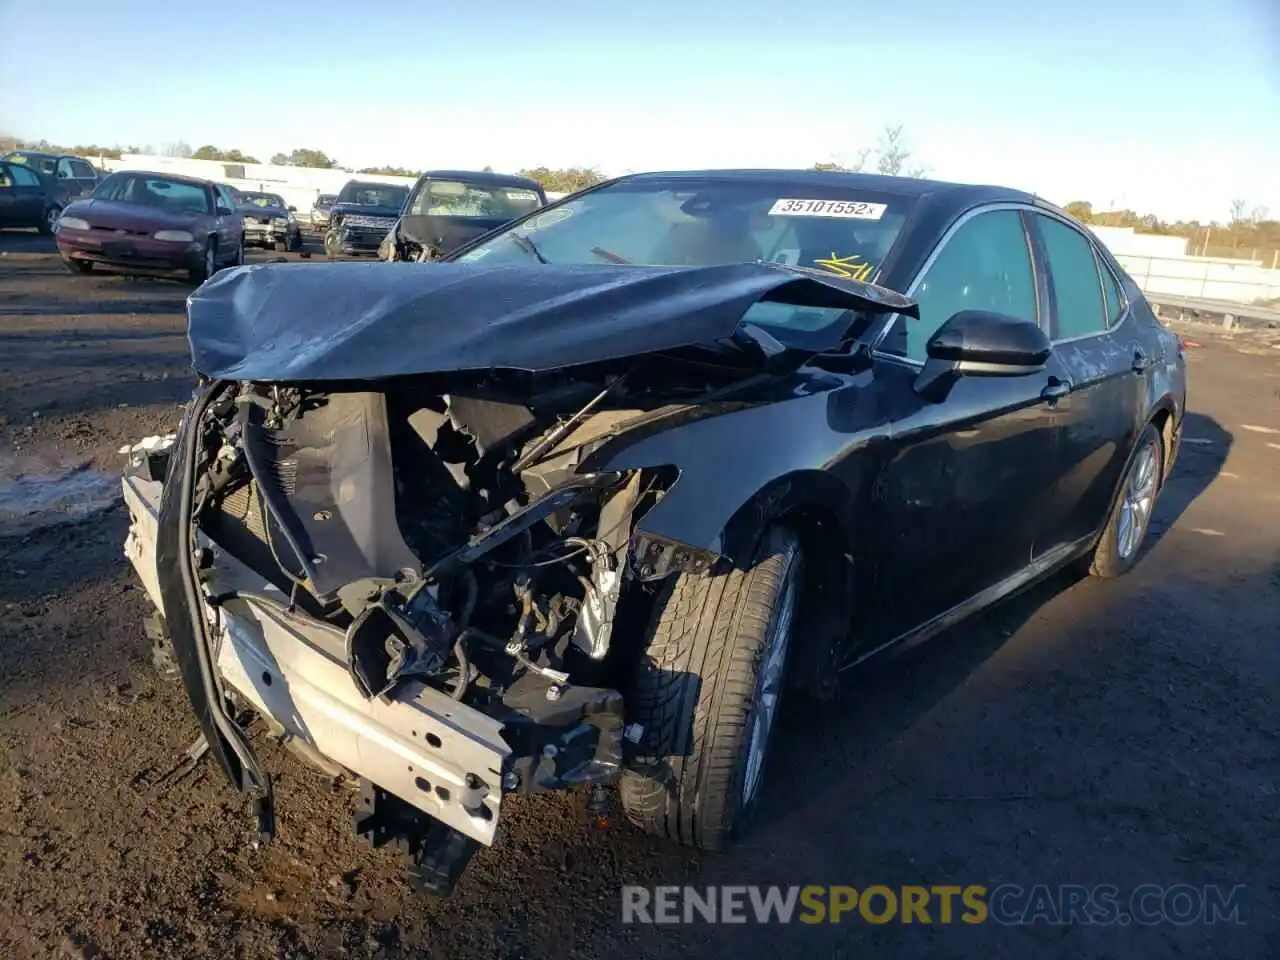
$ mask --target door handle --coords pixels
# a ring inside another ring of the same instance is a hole
[[[1137,348],[1134,353],[1131,368],[1134,373],[1141,374],[1156,362],[1146,354],[1141,348]]]
[[[1062,380],[1056,377],[1050,377],[1048,384],[1042,390],[1040,395],[1042,399],[1057,400],[1067,395],[1071,392],[1072,386],[1070,381]]]

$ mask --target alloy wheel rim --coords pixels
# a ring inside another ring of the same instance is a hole
[[[789,646],[798,588],[798,561],[792,553],[785,575],[785,581],[757,678],[755,705],[751,721],[752,727],[748,744],[742,798],[744,807],[754,798],[759,786],[770,736],[776,718],[786,658]]]
[[[1154,442],[1148,442],[1138,454],[1128,476],[1122,501],[1117,533],[1117,552],[1121,560],[1127,560],[1134,554],[1141,543],[1149,524],[1154,503],[1157,484],[1157,457]]]

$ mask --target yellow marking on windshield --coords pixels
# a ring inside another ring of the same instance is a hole
[[[829,258],[814,260],[815,265],[822,267],[839,276],[865,282],[869,282],[873,272],[872,264],[865,262],[861,262],[861,257],[855,253],[841,258],[833,251]]]

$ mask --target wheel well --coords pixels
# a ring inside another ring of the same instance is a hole
[[[833,693],[836,670],[854,613],[856,581],[852,547],[842,526],[833,512],[820,504],[804,504],[787,511],[775,521],[799,534],[804,558],[799,627],[794,640],[794,659],[789,670],[795,684],[820,697]]]
[[[1173,424],[1172,412],[1167,407],[1159,407],[1152,416],[1150,422],[1159,431],[1162,449],[1162,467],[1161,486],[1167,478],[1170,466],[1169,457],[1173,444],[1173,438],[1172,434]]]

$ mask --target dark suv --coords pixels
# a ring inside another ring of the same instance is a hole
[[[86,159],[71,155],[28,150],[14,150],[0,159],[10,163],[24,165],[56,183],[66,202],[90,195],[103,177]]]

